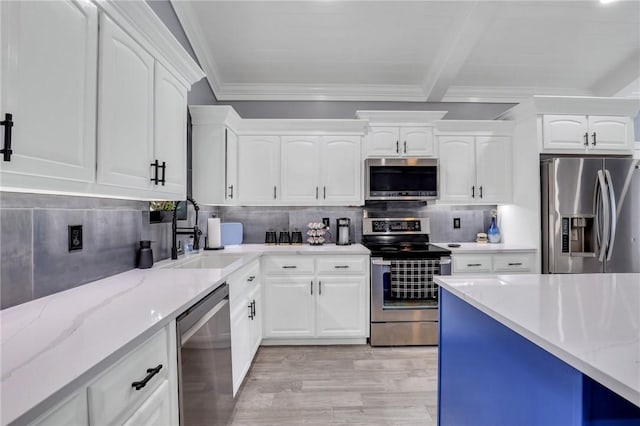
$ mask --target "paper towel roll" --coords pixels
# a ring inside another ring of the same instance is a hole
[[[220,222],[220,218],[208,218],[207,223],[208,248],[217,248],[221,247],[221,239]]]

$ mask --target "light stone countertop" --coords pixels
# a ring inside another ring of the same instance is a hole
[[[435,281],[445,289],[578,370],[640,407],[640,274],[602,274],[506,275],[463,277],[436,277]]]
[[[153,268],[144,270],[136,269],[0,311],[1,402],[0,409],[0,424],[5,425],[19,418],[36,406],[40,412],[52,406],[175,318],[185,310],[224,282],[229,275],[264,254],[370,254],[369,250],[358,244],[347,246],[326,245],[320,246],[266,246],[259,243],[227,247],[221,251],[210,251],[184,256],[175,261],[167,260],[156,263]],[[185,268],[184,264],[202,257],[230,254],[240,255],[225,268]]]
[[[536,248],[530,245],[495,243],[483,243],[468,242],[464,243],[455,243],[460,245],[460,247],[449,247],[447,243],[431,243],[434,245],[449,250],[454,254],[481,254],[485,253],[489,254],[496,253],[531,252],[535,252]]]

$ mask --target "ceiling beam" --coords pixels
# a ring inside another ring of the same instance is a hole
[[[628,86],[634,81],[640,77],[640,49],[636,49],[625,61],[615,67],[597,81],[591,88],[591,90],[595,96],[601,96],[605,97],[614,96],[619,92]]]
[[[452,25],[450,34],[443,42],[434,60],[431,68],[423,84],[425,95],[428,101],[436,102],[441,101],[476,44],[479,37],[494,17],[499,2],[488,2],[476,0],[458,17]]]

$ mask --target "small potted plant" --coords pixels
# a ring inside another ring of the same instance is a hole
[[[150,223],[156,223],[167,222],[171,221],[172,215],[175,208],[175,201],[150,201]]]

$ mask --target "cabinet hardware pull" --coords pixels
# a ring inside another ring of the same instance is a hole
[[[252,321],[255,318],[256,314],[255,303],[255,299],[254,299],[251,304],[252,306]]]
[[[162,368],[162,364],[159,364],[158,366],[154,368],[150,368],[146,370],[147,376],[141,381],[137,381],[132,383],[131,386],[135,388],[135,390],[139,390],[146,386],[150,379],[154,377],[155,375],[159,373]]]
[[[232,199],[233,199],[233,190],[234,186],[232,185],[230,185],[229,188],[229,198]]]
[[[588,147],[588,133],[585,133],[584,136],[585,141],[584,144],[585,147]]]
[[[310,294],[313,295],[313,280],[311,280],[310,283]]]
[[[397,139],[396,144],[396,153],[399,154],[399,142]]]
[[[11,160],[11,156],[13,152],[11,148],[12,128],[14,124],[12,118],[12,113],[5,113],[5,120],[0,121],[0,125],[4,126],[4,147],[0,151],[3,155],[3,161],[9,162]]]
[[[247,280],[248,282],[252,282],[255,278],[255,276],[253,275],[251,276],[249,276]]]
[[[472,186],[472,198],[475,198],[475,186]]]
[[[404,154],[408,153],[407,152],[407,143],[405,139],[404,144]]]
[[[285,265],[281,267],[284,269],[295,269],[298,267],[295,265]]]
[[[522,262],[515,262],[511,263],[508,263],[508,266],[521,266],[522,264]]]
[[[149,164],[152,166],[150,167],[154,167],[154,177],[150,179],[150,181],[155,183],[157,186],[159,181],[158,174],[159,163],[157,159],[153,163]]]
[[[247,306],[249,310],[249,313],[248,318],[253,320],[253,314],[252,303],[251,303],[248,305]]]
[[[316,195],[316,199],[318,199],[319,195],[319,190],[318,186],[316,186],[315,191]]]
[[[595,131],[592,135],[592,139],[593,139],[592,145],[595,147],[597,142],[596,139],[596,133]]]
[[[277,197],[277,188],[275,185],[274,187],[273,196],[275,200]]]
[[[345,269],[350,267],[347,265],[335,265],[334,268],[337,269]]]
[[[483,188],[481,185],[479,188],[479,197],[482,198],[483,198]]]
[[[322,283],[319,279],[319,295],[323,294],[322,293]]]
[[[323,186],[323,199],[326,199],[326,186]]]
[[[468,267],[474,267],[481,266],[481,264],[479,263],[474,263],[472,264],[467,264]]]
[[[163,184],[161,185],[164,186],[166,182],[166,162],[163,161],[161,166],[159,166],[162,170],[162,179],[159,181]]]

